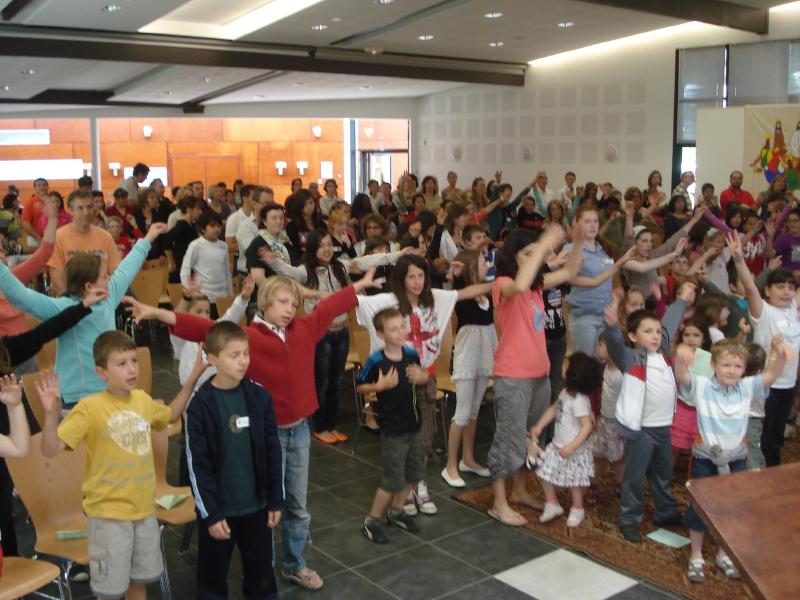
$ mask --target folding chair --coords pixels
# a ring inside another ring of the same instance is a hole
[[[59,540],[57,536],[59,531],[87,530],[86,518],[83,512],[81,487],[83,479],[83,466],[86,447],[82,444],[74,451],[61,452],[54,458],[46,458],[41,452],[41,433],[32,436],[30,456],[22,459],[7,459],[7,465],[16,489],[32,520],[36,535],[35,554],[57,558],[60,571],[58,579],[59,591],[66,600],[72,599],[68,576],[73,564],[89,565],[87,538]]]
[[[177,309],[183,296],[183,291],[182,287],[180,283],[167,283],[166,289],[172,305],[173,309]]]
[[[165,277],[163,267],[153,267],[155,268],[144,269],[139,272],[131,283],[131,290],[137,299],[141,302],[148,305],[157,307],[162,294]],[[130,328],[131,337],[135,339],[135,333],[136,327],[133,318],[129,317],[126,322],[124,329],[127,330]],[[148,325],[151,342],[155,342],[155,328],[153,320],[148,320]]]
[[[234,294],[234,295],[222,297],[218,297],[215,302],[217,309],[217,311],[220,318],[228,310],[235,300],[238,294]],[[247,319],[243,316],[238,324],[243,326]]]
[[[58,585],[60,600],[66,600],[62,585],[59,567],[47,561],[10,556],[3,559],[3,573],[0,579],[0,600],[13,600],[31,594],[48,584],[55,581]]]
[[[156,497],[159,498],[165,495],[186,495],[190,496],[179,504],[169,509],[160,508],[157,504],[155,514],[159,522],[162,534],[161,539],[161,547],[164,564],[164,573],[161,580],[161,596],[163,600],[172,600],[170,582],[167,568],[166,551],[164,545],[163,532],[166,525],[175,526],[194,524],[196,517],[191,487],[173,487],[166,481],[166,469],[169,446],[168,437],[169,433],[166,429],[162,431],[151,430],[151,436],[155,470],[156,486]]]
[[[357,425],[352,453],[355,454],[359,442],[362,427],[368,427],[367,422],[368,417],[376,418],[376,414],[374,408],[374,398],[370,401],[356,391],[358,373],[366,363],[369,356],[370,342],[368,331],[362,326],[350,324],[350,339],[351,349],[355,349],[355,355],[358,361],[358,369],[353,371]]]

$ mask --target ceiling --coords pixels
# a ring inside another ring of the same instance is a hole
[[[62,108],[67,105],[137,105],[182,106],[186,112],[201,112],[205,104],[403,97],[427,95],[465,82],[523,85],[526,62],[541,57],[696,19],[746,28],[766,17],[765,9],[781,1],[743,0],[698,3],[693,0],[629,0],[225,0],[0,0],[0,107],[20,102]]]

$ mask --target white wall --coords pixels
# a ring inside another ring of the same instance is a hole
[[[744,145],[744,107],[732,107],[724,109],[702,109],[698,111],[696,135],[697,153],[697,165],[696,178],[699,183],[712,182],[715,186],[717,195],[728,186],[730,173],[736,169],[741,170]]]
[[[553,189],[563,185],[563,172],[574,169],[580,181],[611,181],[616,187],[643,186],[651,169],[660,170],[669,186],[672,160],[674,90],[676,49],[792,37],[800,30],[800,5],[795,10],[771,13],[770,36],[761,36],[693,22],[654,34],[641,35],[624,43],[609,43],[549,61],[535,62],[529,66],[524,89],[468,85],[421,98],[416,122],[416,154],[411,157],[417,175],[434,174],[442,180],[450,168],[460,174],[460,187],[468,186],[474,176],[490,177],[497,168],[504,171],[503,179],[518,187],[528,184],[539,169],[547,169]],[[608,146],[617,148],[618,157],[611,162],[605,156]],[[532,160],[523,159],[523,148],[532,149]],[[456,148],[463,152],[460,161],[452,158]]]

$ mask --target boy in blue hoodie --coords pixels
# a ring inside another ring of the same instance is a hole
[[[197,597],[201,599],[226,598],[228,571],[233,545],[238,546],[241,557],[243,574],[242,592],[245,597],[255,600],[278,598],[272,562],[272,530],[279,524],[284,500],[282,484],[282,458],[276,419],[271,398],[266,390],[245,376],[250,362],[248,336],[237,324],[220,321],[208,330],[205,345],[209,363],[217,369],[216,375],[197,390],[187,410],[186,439],[188,465],[199,520]]]

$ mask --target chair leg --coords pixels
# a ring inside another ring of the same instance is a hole
[[[449,441],[448,442],[449,429],[447,421],[448,407],[448,401],[449,393],[446,392],[440,404],[440,412],[442,424],[442,431],[444,443],[445,452],[447,452]]]
[[[59,572],[59,577],[55,580],[58,588],[60,600],[68,600],[68,598],[71,598],[71,594],[69,593],[68,582],[66,584],[65,582],[60,573]]]
[[[162,600],[172,600],[170,583],[167,564],[167,560],[163,534],[164,530],[164,526],[160,525],[159,529],[161,534],[160,541],[163,565],[163,572],[160,580],[161,596]]]
[[[72,600],[72,596],[69,578],[69,574],[74,562],[65,559],[61,564],[61,571],[59,577],[59,590],[62,594],[65,600]]]
[[[354,455],[358,447],[362,429],[365,425],[364,409],[363,404],[364,400],[360,394],[356,394],[356,410],[357,424],[352,451],[350,452]]]
[[[188,554],[189,546],[195,522],[193,521],[185,525],[183,533],[181,545],[179,553],[180,556],[184,556]]]

